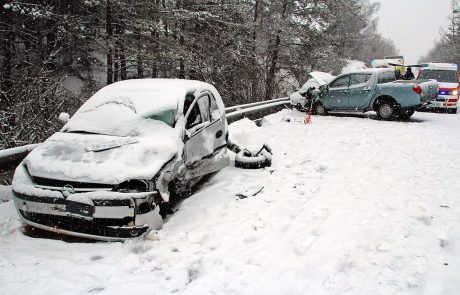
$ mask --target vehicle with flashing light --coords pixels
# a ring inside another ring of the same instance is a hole
[[[71,118],[64,112],[60,118],[65,124],[62,129],[32,151],[16,169],[12,186],[15,206],[24,223],[40,229],[87,238],[105,240],[121,240],[141,236],[149,230],[161,228],[163,223],[160,208],[171,201],[172,196],[188,191],[205,176],[218,171],[229,164],[227,153],[228,131],[224,105],[218,92],[212,85],[197,81],[166,79],[137,79],[118,82],[104,87],[87,100]]]
[[[424,107],[424,109],[441,111],[445,111],[451,113],[457,113],[459,94],[459,77],[457,64],[445,63],[425,63],[420,65],[420,70],[418,76],[419,79],[433,79],[438,80],[439,94],[435,101]]]
[[[380,118],[387,120],[394,118],[406,119],[412,116],[417,108],[428,103],[438,96],[438,88],[436,80],[397,80],[394,69],[384,68],[379,68],[375,69],[369,69],[351,72],[340,75],[323,88],[318,97],[315,98],[313,109],[317,115],[325,115],[329,112],[346,112],[363,113],[369,111],[375,111]]]

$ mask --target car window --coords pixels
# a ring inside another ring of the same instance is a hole
[[[438,81],[439,82],[454,83],[458,83],[457,76],[457,72],[454,70],[438,70],[426,69],[422,69],[420,73],[419,79],[434,79]]]
[[[392,71],[387,71],[380,73],[378,79],[378,84],[380,84],[392,82],[396,81],[396,76],[394,72]]]
[[[186,115],[188,110],[193,102],[195,98],[196,97],[192,94],[187,94],[185,97],[184,103],[184,107],[183,114]]]
[[[210,98],[210,112],[212,121],[214,121],[220,119],[221,115],[220,111],[219,111],[217,103],[214,97],[214,96],[211,95]]]
[[[169,125],[169,126],[173,126],[174,124],[176,114],[176,110],[174,109],[168,109],[152,114],[151,114],[147,117],[150,119],[161,121]]]
[[[330,84],[330,88],[348,87],[349,81],[350,79],[350,75],[346,75],[346,76],[341,77],[337,79]]]
[[[209,95],[205,95],[205,96],[200,97],[197,102],[197,103],[199,106],[202,119],[203,122],[210,121],[210,99]]]
[[[353,85],[364,84],[368,82],[371,76],[371,74],[352,74],[350,80],[350,85]]]
[[[189,114],[187,118],[187,122],[186,129],[188,129],[199,124],[203,122],[201,117],[199,104],[197,103],[195,103]]]

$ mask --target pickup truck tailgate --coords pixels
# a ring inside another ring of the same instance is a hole
[[[420,95],[420,100],[423,102],[427,102],[436,99],[438,96],[438,84],[436,80],[399,80],[394,83],[407,84],[412,84],[420,86],[422,88],[422,92]]]
[[[428,101],[429,101],[433,100],[438,97],[438,82],[435,80],[420,80],[419,79],[418,84],[422,89],[422,95],[421,100]]]

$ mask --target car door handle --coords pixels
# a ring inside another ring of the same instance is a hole
[[[364,89],[364,92],[370,92],[372,90],[368,89]]]
[[[340,93],[345,94],[349,93],[347,92],[349,91],[343,91]]]
[[[216,136],[216,138],[220,138],[223,134],[223,132],[224,131],[221,130],[217,131]]]

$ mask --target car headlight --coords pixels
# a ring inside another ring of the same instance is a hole
[[[455,90],[451,92],[451,95],[458,95],[459,91],[457,90]]]
[[[133,193],[146,192],[153,191],[154,187],[154,186],[153,182],[145,180],[130,180],[121,183],[113,188],[113,191],[115,191],[123,193]]]

